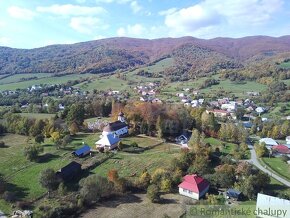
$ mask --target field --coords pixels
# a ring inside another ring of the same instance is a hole
[[[290,166],[286,163],[281,160],[281,158],[276,157],[274,158],[262,158],[262,162],[268,167],[275,172],[286,179],[288,179],[290,182]]]
[[[290,61],[286,62],[284,62],[279,65],[280,67],[286,69],[290,69]]]
[[[37,198],[46,193],[46,190],[39,185],[39,175],[44,169],[51,168],[57,170],[64,166],[74,159],[70,153],[77,148],[81,147],[83,143],[87,144],[94,148],[94,144],[99,138],[100,133],[93,134],[87,133],[79,133],[73,138],[73,142],[64,149],[57,149],[49,139],[48,139],[42,144],[44,151],[37,163],[26,160],[23,154],[24,145],[29,141],[28,137],[12,134],[7,134],[0,137],[0,141],[5,141],[6,147],[0,149],[1,151],[0,162],[0,174],[4,177],[8,184],[7,189],[17,193],[18,200],[32,200]],[[91,171],[91,173],[97,173],[106,177],[108,171],[114,168],[118,170],[120,175],[128,177],[133,173],[140,174],[146,167],[150,172],[159,167],[166,167],[174,157],[178,155],[180,149],[176,146],[167,144],[162,144],[151,149],[145,150],[144,152],[137,154],[122,152],[118,152],[111,158]],[[124,144],[130,144],[133,142],[137,142],[140,147],[146,147],[154,145],[161,142],[153,139],[138,137],[133,137],[124,139]],[[7,213],[11,213],[11,206],[2,200],[0,200],[0,206],[1,210]],[[104,158],[105,154],[95,154],[93,158]],[[89,157],[78,161],[89,161],[91,157]]]
[[[20,115],[24,117],[38,119],[49,119],[55,116],[55,114],[38,113],[17,113]]]
[[[98,90],[110,90],[108,89],[116,90],[120,91],[128,89],[129,87],[127,83],[127,81],[122,80],[113,75],[110,76],[97,78],[92,80],[93,81],[85,82],[74,86],[83,89],[81,90],[90,91],[95,89]]]
[[[37,77],[37,78],[33,80],[36,80],[42,78],[47,78],[53,75],[54,74],[48,73],[39,73],[35,74],[17,74],[1,79],[0,80],[0,85],[4,84],[13,83],[21,82],[21,79],[25,79],[33,77]]]
[[[72,80],[76,80],[82,78],[86,78],[93,77],[93,75],[91,74],[74,74],[70,75],[67,75],[59,77],[48,77],[42,78],[26,81],[22,81],[20,82],[16,80],[21,76],[17,75],[16,75],[6,78],[8,79],[9,78],[10,81],[14,81],[14,82],[7,84],[0,84],[0,91],[3,90],[10,90],[23,89],[33,86],[31,85],[42,84],[62,84]],[[32,73],[30,76],[34,76]],[[6,80],[4,79],[2,80],[0,80],[1,81]]]
[[[165,203],[156,204],[152,203],[147,199],[146,194],[126,194],[128,195],[102,202],[96,209],[92,209],[85,213],[80,216],[83,218],[91,218],[95,217],[104,218],[112,217],[125,218],[148,217],[180,217],[184,212],[185,206],[184,202],[189,202],[189,199],[178,194],[170,194],[162,195],[163,201]]]
[[[20,199],[25,200],[29,200],[37,198],[46,192],[40,185],[38,181],[40,172],[48,167],[57,170],[69,163],[71,160],[71,151],[81,146],[83,141],[92,145],[93,145],[99,134],[81,134],[74,138],[72,143],[64,149],[59,150],[52,144],[50,140],[46,140],[43,144],[44,152],[41,156],[38,163],[27,161],[23,154],[23,149],[28,139],[27,137],[13,134],[8,134],[0,137],[0,140],[5,142],[6,146],[5,148],[1,148],[0,164],[0,172],[8,183],[8,190],[15,191]],[[0,200],[0,208],[5,212],[10,212],[4,209],[7,208],[7,204]]]
[[[221,151],[224,155],[228,155],[229,154],[236,148],[237,144],[232,143],[224,142],[218,139],[214,138],[206,138],[205,140],[206,142],[211,144],[215,150],[216,146],[217,147],[221,149]],[[245,158],[248,159],[250,158],[250,151],[248,150],[245,155]],[[225,146],[222,145],[224,144]]]
[[[180,149],[179,147],[172,145],[163,143],[163,144],[157,146],[151,149],[145,151],[141,153],[137,153],[118,152],[115,156],[99,166],[95,168],[92,172],[104,176],[106,176],[110,169],[114,169],[118,170],[119,175],[125,177],[129,177],[135,175],[139,176],[145,168],[146,169],[151,172],[160,167],[167,167],[174,158],[178,156]],[[150,142],[146,143],[148,145],[150,145]],[[156,141],[152,143],[159,143]],[[146,142],[149,139],[145,139]]]

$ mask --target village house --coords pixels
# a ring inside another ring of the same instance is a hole
[[[206,113],[210,114],[208,113],[213,113],[215,117],[224,118],[229,116],[230,114],[228,111],[215,109],[213,110],[206,110]]]
[[[279,156],[282,155],[290,155],[290,149],[285,145],[274,145],[276,146],[272,146],[273,155],[274,154]]]
[[[278,144],[274,139],[270,138],[263,138],[259,140],[260,145],[261,143],[265,143],[265,144],[267,148],[267,149],[271,149],[273,145],[274,146],[278,145]]]
[[[231,111],[235,111],[237,109],[237,105],[236,102],[232,101],[231,102],[224,104],[221,105],[221,109],[224,110]]]
[[[191,175],[187,175],[183,177],[183,182],[178,185],[179,189],[179,194],[192,198],[198,200],[206,194],[209,188],[209,182],[201,177],[195,174]]]
[[[56,176],[63,180],[64,181],[68,181],[76,177],[80,174],[82,170],[81,168],[81,164],[78,163],[74,161],[73,161],[67,165],[56,172]]]
[[[124,115],[121,111],[118,116],[118,120],[114,122],[110,123],[109,123],[105,126],[103,130],[102,135],[103,136],[110,134],[113,134],[118,136],[119,137],[123,136],[128,134],[128,126],[125,119]]]
[[[90,154],[91,150],[90,146],[86,145],[84,145],[84,146],[73,152],[72,151],[72,155],[73,155],[80,158],[84,157],[89,154]]]
[[[258,192],[257,198],[255,214],[257,217],[266,218],[289,217],[289,214],[287,214],[288,211],[286,210],[290,208],[290,201],[288,200],[259,193]],[[278,211],[282,212],[283,211],[285,212],[284,216],[283,214],[278,215],[277,213]]]
[[[113,134],[109,133],[111,134],[109,134],[102,136],[100,140],[99,140],[95,143],[96,147],[96,149],[101,150],[111,150],[116,148],[119,144],[121,140],[120,139],[117,135]]]
[[[230,198],[234,199],[238,201],[239,199],[240,201],[242,197],[242,193],[240,191],[233,189],[228,189],[226,193],[226,195],[229,199]]]
[[[289,145],[290,145],[290,136],[287,136],[286,139],[286,144]]]

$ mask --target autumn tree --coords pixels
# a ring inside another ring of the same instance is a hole
[[[151,180],[151,176],[147,170],[146,168],[142,173],[139,178],[139,184],[141,188],[146,188],[146,190],[149,185]]]
[[[258,157],[263,157],[267,156],[269,151],[268,150],[266,147],[265,143],[256,143],[254,146],[254,148]]]
[[[218,178],[219,178],[218,182],[221,187],[228,188],[232,187],[235,181],[235,166],[227,164],[224,164],[219,166],[215,169],[215,173]]]

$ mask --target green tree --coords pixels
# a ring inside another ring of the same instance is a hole
[[[100,200],[103,197],[107,197],[111,194],[112,194],[113,187],[113,183],[110,182],[105,178],[98,175],[91,175],[81,180],[79,184],[81,188],[80,190],[80,194],[83,199],[85,203],[89,205]]]
[[[37,144],[33,144],[35,145],[28,145],[24,147],[24,154],[28,160],[32,161],[36,161],[38,158],[39,153],[43,151],[43,147]]]
[[[154,184],[150,185],[147,189],[147,195],[148,199],[152,202],[158,202],[160,199],[160,195],[158,186]]]
[[[39,144],[40,144],[44,142],[44,136],[41,134],[35,136],[35,142]]]
[[[198,146],[200,146],[200,133],[197,129],[193,129],[192,132],[192,134],[188,143],[188,146],[192,148],[194,148]]]
[[[56,190],[60,182],[60,181],[56,175],[55,171],[53,169],[49,168],[44,170],[43,170],[40,175],[39,181],[42,187],[48,190],[48,192],[53,191],[51,190]]]
[[[85,114],[84,105],[79,103],[75,104],[72,104],[69,108],[68,114],[67,115],[66,120],[70,125],[73,121],[74,122],[79,126],[82,126],[84,119]]]

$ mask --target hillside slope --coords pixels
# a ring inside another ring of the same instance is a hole
[[[184,69],[194,73],[202,70],[206,72],[218,69],[238,68],[249,61],[256,60],[260,60],[290,51],[290,36],[285,36],[277,38],[262,36],[254,36],[237,39],[227,38],[218,38],[207,40],[190,37],[154,39],[154,40],[126,38],[112,38],[67,45],[55,45],[33,49],[16,49],[5,47],[0,47],[0,74],[33,73],[105,73],[112,72],[119,69],[128,69],[143,65],[146,65],[166,57],[174,57],[178,69],[182,64]]]

